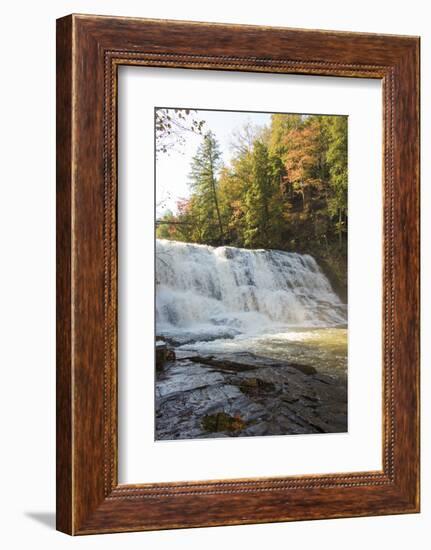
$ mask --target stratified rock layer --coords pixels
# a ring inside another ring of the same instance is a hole
[[[331,376],[320,374],[312,367],[260,357],[250,353],[201,355],[176,350],[176,361],[167,361],[156,375],[156,439],[177,439],[323,433],[347,432],[347,380],[345,375]]]

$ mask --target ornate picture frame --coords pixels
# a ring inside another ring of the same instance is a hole
[[[57,20],[57,529],[72,535],[98,533],[408,513],[419,512],[419,37],[401,36],[79,15],[71,15]],[[383,89],[383,324],[383,411],[382,470],[253,479],[169,482],[128,485],[118,483],[117,288],[117,103],[118,67],[124,65],[156,67],[381,79]]]

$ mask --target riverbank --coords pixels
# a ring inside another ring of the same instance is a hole
[[[302,434],[334,433],[347,431],[347,378],[341,371],[331,376],[320,372],[314,367],[256,355],[248,352],[199,354],[175,349],[175,360],[167,361],[156,373],[156,440],[177,439]]]

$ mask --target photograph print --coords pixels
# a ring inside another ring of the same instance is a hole
[[[348,116],[335,115],[204,110],[181,107],[156,107],[154,112],[155,138],[155,440],[163,440],[335,433],[347,432],[347,362]]]

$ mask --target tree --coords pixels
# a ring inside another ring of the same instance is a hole
[[[171,210],[167,210],[164,214],[160,220],[156,220],[156,234],[157,238],[164,239],[172,239],[173,235],[176,218],[175,217]]]
[[[303,115],[297,114],[273,114],[271,117],[270,133],[268,143],[269,151],[271,155],[275,155],[283,159],[283,158],[287,151],[288,147],[288,142],[286,141],[286,137],[292,130],[296,130],[302,123],[303,119]]]
[[[175,216],[169,209],[160,219],[156,220],[156,236],[157,238],[181,241],[186,242],[200,242],[199,224],[198,224],[193,216],[192,208],[193,202],[193,197],[189,199],[179,199],[177,202],[177,213]]]
[[[327,122],[329,141],[326,159],[329,167],[329,171],[331,191],[331,197],[328,204],[329,213],[333,216],[337,216],[336,228],[339,238],[339,243],[342,244],[342,236],[347,230],[347,198],[348,172],[347,125],[347,117],[341,116],[328,117]]]
[[[221,154],[218,143],[213,133],[210,131],[205,134],[202,143],[192,161],[190,177],[191,188],[195,199],[195,202],[193,211],[197,218],[201,220],[203,225],[203,232],[205,237],[208,241],[222,243],[224,242],[224,234],[217,192],[218,184],[217,177],[217,173],[221,166]],[[215,234],[215,225],[218,231],[217,237]]]
[[[260,126],[251,124],[250,122],[246,122],[240,129],[233,132],[231,137],[230,148],[234,152],[236,157],[239,158],[249,153],[253,150],[253,146],[255,141],[262,138],[263,130]]]
[[[192,113],[198,112],[187,109],[179,109],[157,108],[155,112],[156,154],[164,153],[168,153],[173,150],[179,150],[185,143],[187,133],[193,133],[198,135],[202,135],[205,122],[192,117]]]
[[[278,237],[278,228],[281,217],[279,189],[277,185],[277,166],[269,155],[267,146],[261,141],[257,140],[254,144],[252,158],[252,174],[246,190],[245,201],[246,207],[244,239],[245,245],[249,247],[262,247],[273,248],[277,245]]]
[[[301,125],[296,128],[289,131],[285,137],[287,150],[285,156],[285,165],[287,173],[287,177],[295,192],[301,196],[303,209],[306,208],[308,195],[312,193],[315,188],[327,186],[326,145],[326,139],[325,128],[322,122],[322,117],[310,117]]]

